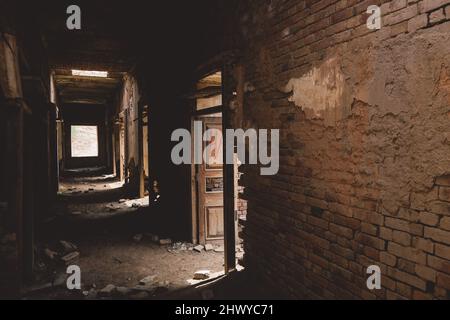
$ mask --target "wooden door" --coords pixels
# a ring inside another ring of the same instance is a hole
[[[222,119],[220,115],[215,117],[205,117],[199,118],[203,123],[203,132],[209,129],[216,131],[208,137],[208,141],[203,141],[203,151],[207,156],[197,168],[197,173],[196,178],[197,182],[198,200],[199,234],[199,239],[200,243],[204,243],[210,240],[216,240],[223,239],[224,233],[223,200],[223,181],[222,154],[223,150],[222,137]]]

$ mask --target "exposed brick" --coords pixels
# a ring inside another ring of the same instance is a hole
[[[385,241],[379,238],[368,235],[363,233],[360,233],[354,238],[362,244],[370,246],[379,250],[384,250],[385,245]]]
[[[392,0],[390,3],[390,10],[393,11],[399,10],[407,6],[407,0]]]
[[[400,231],[394,230],[393,233],[393,241],[403,245],[406,246],[410,246],[411,244],[411,235],[408,233]]]
[[[412,290],[411,286],[405,284],[400,282],[398,282],[396,292],[405,297],[409,299],[412,297]]]
[[[391,14],[384,18],[383,22],[387,25],[393,25],[404,21],[413,18],[417,13],[418,12],[417,5],[413,5],[400,10]]]
[[[450,187],[448,187],[440,186],[438,190],[439,190],[439,199],[445,201],[450,202]],[[430,22],[431,20],[431,14],[430,16]]]
[[[402,231],[409,232],[409,222],[404,220],[394,218],[390,217],[386,217],[385,220],[385,225],[390,228],[393,229]]]
[[[414,290],[413,293],[412,299],[415,300],[431,300],[433,299],[433,295],[424,292],[419,290]]]
[[[381,252],[380,255],[380,260],[381,262],[393,267],[396,265],[397,257],[393,255],[386,252]]]
[[[392,290],[387,290],[386,295],[387,300],[407,300],[407,298],[400,295],[395,292],[391,291]]]
[[[437,276],[437,285],[448,290],[450,290],[450,276],[442,273],[438,273]]]
[[[416,276],[408,274],[408,273],[400,271],[396,269],[389,267],[388,270],[388,275],[393,278],[400,281],[410,285],[418,289],[425,291],[426,289],[426,281],[423,280]]]
[[[450,203],[442,201],[434,201],[427,204],[427,211],[434,213],[439,214],[450,216]]]
[[[449,231],[445,231],[437,228],[425,227],[424,232],[424,237],[426,238],[430,238],[438,242],[447,243],[445,244],[450,244],[450,233]]]
[[[340,215],[333,215],[332,217],[332,221],[335,223],[352,229],[355,230],[359,229],[361,225],[361,221],[360,221],[356,219],[347,217]]]
[[[450,260],[450,246],[441,244],[436,243],[438,244],[435,244],[435,254],[440,257],[445,258],[445,259]]]
[[[330,223],[329,227],[330,231],[338,235],[340,235],[344,237],[349,239],[353,238],[353,230],[342,226],[331,223]]]
[[[413,237],[412,242],[412,246],[417,249],[430,253],[433,253],[434,251],[434,243],[430,240],[417,237]]]
[[[450,5],[446,7],[445,8],[445,14],[447,19],[450,19]],[[450,186],[450,182],[449,184],[446,185],[449,186]]]
[[[251,106],[244,114],[256,126],[281,128],[280,151],[280,173],[273,177],[259,177],[252,168],[246,168],[243,182],[249,202],[249,223],[246,227],[249,269],[258,269],[270,279],[280,270],[285,271],[274,282],[297,298],[418,299],[447,298],[446,279],[449,275],[450,203],[447,193],[450,188],[450,175],[437,177],[436,155],[445,160],[450,154],[443,144],[430,143],[443,140],[439,133],[448,131],[440,112],[447,82],[448,71],[442,61],[446,51],[445,42],[431,36],[436,29],[446,40],[445,24],[440,24],[444,12],[450,11],[450,1],[424,0],[352,0],[344,1],[326,0],[300,1],[273,2],[274,18],[266,25],[261,14],[254,11],[255,21],[245,23],[246,35],[242,62],[246,64],[246,80],[256,88],[246,99]],[[375,89],[376,78],[368,61],[372,55],[379,57],[380,72],[385,82],[386,103],[369,105],[365,94]],[[364,289],[367,265],[378,264],[383,271],[382,290],[368,291]],[[366,27],[366,9],[369,4],[382,5],[382,29],[374,32]],[[443,73],[435,77],[418,77],[416,68],[433,68]],[[343,82],[343,96],[337,95],[334,91],[340,91],[335,74],[353,80]],[[430,110],[426,113],[416,113],[415,107],[424,101]],[[272,94],[273,88],[293,89],[291,93]],[[414,59],[400,59],[401,52],[414,52]],[[435,182],[428,191],[415,187],[424,183]],[[283,30],[289,30],[289,35],[281,40],[280,35]],[[405,87],[412,96],[408,100],[403,94]],[[420,88],[436,88],[431,99],[430,92]],[[353,96],[355,92],[363,93],[360,101]],[[268,249],[276,254],[266,259]],[[329,108],[321,110],[320,105],[329,103]],[[288,88],[298,80],[301,84]],[[414,158],[404,157],[405,152]],[[415,39],[427,39],[426,43]]]
[[[427,14],[421,14],[423,15],[416,16],[409,20],[408,21],[408,32],[411,33],[416,31],[419,29],[426,27],[428,22],[428,18]]]
[[[421,0],[419,4],[419,9],[421,13],[426,12],[428,12],[445,5],[449,3],[449,0]]]
[[[437,177],[435,181],[435,184],[441,186],[446,186],[450,187],[450,175],[446,175],[438,177]],[[446,12],[450,9],[450,5],[445,8]]]
[[[393,232],[391,229],[384,227],[380,227],[379,234],[380,238],[384,239],[385,240],[392,240]]]
[[[436,281],[436,271],[428,267],[421,265],[417,265],[419,264],[415,265],[415,273],[422,279],[434,282]]]
[[[415,263],[404,259],[398,259],[397,268],[402,271],[404,271],[408,273],[413,274],[415,273]]]
[[[378,230],[377,226],[367,223],[363,223],[365,222],[361,223],[361,231],[368,234],[375,236],[377,235],[377,232]]]
[[[450,230],[450,217],[444,217],[440,219],[439,227],[446,230]]]
[[[437,270],[450,274],[450,261],[439,258],[434,256],[428,255],[427,261],[427,265],[432,268],[436,270]]]
[[[438,224],[439,220],[439,216],[435,214],[426,212],[420,212],[419,217],[419,221],[424,224],[430,226],[435,226]]]
[[[423,226],[422,226],[418,224],[411,223],[407,221],[390,217],[386,217],[385,220],[385,226],[390,228],[393,229],[411,233],[417,235],[421,235],[423,232]]]
[[[396,256],[425,265],[426,263],[426,254],[423,252],[414,248],[409,247],[405,247],[393,242],[389,242],[388,245],[388,252]]]
[[[392,291],[395,291],[396,289],[396,284],[397,282],[393,280],[389,277],[388,276],[384,276],[383,278],[382,276],[381,286],[384,288],[386,288]]]

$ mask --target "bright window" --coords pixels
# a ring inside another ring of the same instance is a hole
[[[103,71],[85,70],[72,70],[72,75],[76,76],[95,77],[100,77],[104,78],[108,77],[108,73],[107,71]]]
[[[98,157],[98,126],[72,125],[71,128],[71,153],[72,157]]]

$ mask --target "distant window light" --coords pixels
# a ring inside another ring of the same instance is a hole
[[[99,157],[98,142],[98,126],[72,125],[71,128],[71,157]]]
[[[83,70],[72,70],[72,75],[77,76],[97,77],[101,77],[104,78],[108,77],[108,72],[106,71],[101,71]]]

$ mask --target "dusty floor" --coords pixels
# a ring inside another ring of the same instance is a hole
[[[102,176],[78,177],[66,178],[61,184],[55,218],[49,220],[45,227],[46,231],[41,237],[41,250],[48,248],[56,252],[60,240],[68,241],[76,245],[80,254],[78,259],[71,263],[80,265],[82,290],[77,292],[70,292],[62,286],[49,292],[42,291],[33,296],[40,298],[97,298],[99,290],[110,284],[119,287],[133,288],[137,286],[142,278],[155,275],[151,291],[128,294],[126,298],[151,298],[178,289],[184,288],[199,281],[191,281],[196,271],[202,269],[210,270],[214,277],[223,271],[224,252],[220,252],[222,247],[220,243],[215,244],[216,250],[198,252],[192,249],[192,245],[187,243],[173,243],[167,246],[156,243],[149,232],[152,228],[152,214],[148,204],[148,197],[141,199],[124,199],[122,185],[111,176]],[[46,261],[47,269],[51,269],[52,262]],[[59,267],[60,273],[65,267]]]

